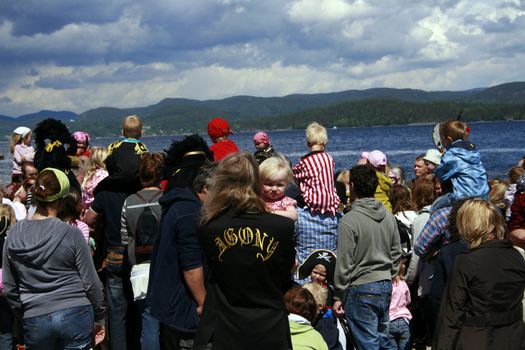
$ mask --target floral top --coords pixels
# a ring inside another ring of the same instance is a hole
[[[296,208],[297,206],[297,201],[293,199],[290,197],[285,196],[280,199],[272,202],[265,201],[266,208],[271,211],[285,211],[289,208],[291,207]]]
[[[108,176],[107,170],[103,169],[97,169],[90,177],[86,182],[82,189],[82,201],[83,209],[85,210],[89,209],[94,199],[93,193],[95,189],[99,182]]]

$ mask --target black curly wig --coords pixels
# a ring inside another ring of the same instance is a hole
[[[192,134],[179,141],[173,141],[169,149],[165,150],[166,155],[165,166],[165,177],[168,181],[165,193],[174,187],[191,187],[193,180],[202,166],[213,161],[213,153],[209,148],[205,140],[199,134]]]
[[[75,145],[76,143],[73,138],[66,125],[62,121],[52,118],[48,118],[43,120],[38,123],[33,131],[35,144],[37,149],[41,149],[45,148],[46,144],[46,140],[53,142],[58,140],[64,145]]]

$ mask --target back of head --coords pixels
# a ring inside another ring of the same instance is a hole
[[[293,175],[288,161],[284,157],[280,155],[276,155],[265,160],[260,164],[259,169],[262,181],[264,181],[273,177],[279,173],[286,173],[288,181],[291,181]]]
[[[311,293],[315,300],[318,306],[321,308],[325,307],[326,305],[328,294],[328,288],[325,287],[318,283],[314,283],[310,282],[309,283],[305,283],[302,287],[302,288],[306,289]]]
[[[525,175],[525,170],[523,167],[515,166],[510,169],[508,173],[508,176],[510,184],[515,184],[518,178],[521,176]]]
[[[125,117],[123,120],[122,129],[122,133],[124,137],[138,139],[142,136],[142,123],[140,118],[136,115],[132,115]]]
[[[38,207],[47,207],[48,205],[65,196],[69,193],[70,185],[66,174],[57,169],[49,168],[45,168],[40,172],[32,189],[32,196],[36,199]]]
[[[77,191],[73,190],[66,194],[62,199],[58,213],[57,217],[61,220],[65,222],[73,221],[79,219],[80,215],[77,209],[81,198],[80,194]]]
[[[160,187],[160,183],[162,179],[163,175],[164,165],[164,158],[163,154],[159,153],[144,153],[141,157],[139,167],[139,176],[141,185],[143,188],[150,187]]]
[[[221,214],[225,209],[230,208],[240,212],[252,211],[259,212],[265,212],[266,210],[264,203],[260,196],[261,190],[261,181],[257,163],[254,157],[250,153],[243,152],[229,155],[218,164],[211,187],[208,193],[207,198],[203,205],[203,211],[202,222],[205,223]]]
[[[316,301],[314,297],[309,290],[299,287],[293,288],[287,291],[284,296],[284,301],[287,309],[289,313],[292,313],[303,317],[312,323],[314,321],[318,313],[318,309]]]
[[[312,122],[314,123],[309,124],[306,129],[306,140],[308,144],[313,145],[326,145],[328,141],[328,137],[326,128],[316,122]]]
[[[471,249],[490,239],[503,239],[505,232],[505,228],[504,219],[499,210],[495,208],[492,204],[482,199],[477,198],[468,200],[459,208],[456,221],[457,228],[463,239],[466,241]]]
[[[432,204],[436,198],[435,191],[434,183],[432,180],[425,177],[421,177],[414,181],[412,185],[412,197],[413,209],[418,211],[424,207]]]
[[[509,186],[507,182],[497,179],[493,179],[489,181],[489,202],[495,206],[503,210],[507,210],[507,203],[505,199],[506,192]]]
[[[11,206],[10,206],[6,204],[0,204],[0,235],[7,233],[7,232],[12,225],[16,222],[16,219],[14,211]]]
[[[34,137],[36,148],[42,150],[45,148],[47,139],[51,142],[59,141],[63,145],[70,144],[73,139],[72,136],[67,127],[61,120],[51,118],[43,120],[37,124],[34,130]]]
[[[389,199],[392,205],[392,213],[395,214],[399,212],[410,210],[412,209],[412,196],[410,190],[405,186],[397,184],[393,184]]]
[[[375,192],[378,185],[378,180],[375,172],[370,166],[366,165],[358,165],[353,167],[350,171],[350,181],[353,185],[352,192],[354,194],[359,198],[367,198],[374,197]]]
[[[468,136],[466,123],[462,122],[458,120],[449,120],[440,125],[440,133],[441,137],[446,138],[450,137],[452,142],[459,140],[466,140]]]
[[[91,147],[91,152],[90,159],[95,169],[105,169],[105,161],[108,155],[108,149],[105,147],[93,147],[92,149]]]

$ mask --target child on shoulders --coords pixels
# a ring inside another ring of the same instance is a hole
[[[275,151],[273,147],[267,134],[261,131],[256,133],[253,137],[253,141],[254,145],[257,150],[254,154],[254,156],[258,163],[260,164],[265,160],[275,155]]]
[[[292,178],[292,171],[287,160],[280,156],[276,156],[267,159],[261,163],[259,168],[262,185],[262,197],[268,210],[273,213],[291,218],[295,221],[297,220],[297,201],[285,195],[285,191],[289,184]]]
[[[332,251],[336,250],[338,221],[336,214],[340,201],[335,188],[334,173],[335,164],[332,157],[325,150],[328,139],[326,128],[314,121],[306,129],[306,142],[310,150],[292,170],[294,179],[298,186],[304,199],[305,207],[298,209],[298,220],[296,226],[295,236],[298,263],[302,263],[313,250],[320,249],[327,249]]]
[[[32,134],[31,128],[23,127],[17,127],[13,132],[11,140],[10,151],[13,157],[13,166],[12,175],[11,179],[13,183],[21,183],[23,179],[22,178],[22,171],[21,169],[22,163],[26,161],[31,162],[33,161],[35,152],[33,147],[31,146]]]

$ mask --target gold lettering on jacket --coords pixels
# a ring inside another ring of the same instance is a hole
[[[223,262],[222,255],[229,249],[238,245],[242,247],[245,246],[250,246],[258,249],[256,254],[256,258],[260,259],[264,262],[270,258],[276,250],[279,243],[275,238],[271,237],[266,233],[262,232],[258,229],[253,230],[249,227],[242,227],[237,229],[231,228],[224,230],[223,234],[215,237],[214,242],[219,251],[218,260]]]

